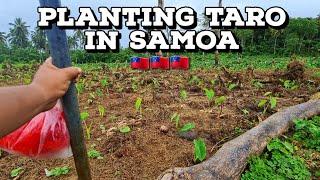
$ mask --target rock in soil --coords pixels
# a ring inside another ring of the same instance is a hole
[[[189,132],[179,132],[179,134],[178,134],[180,138],[186,139],[187,140],[192,141],[197,138],[198,134],[196,132],[192,131],[187,131]]]
[[[162,125],[160,128],[160,131],[163,133],[168,133],[169,129],[167,126]]]

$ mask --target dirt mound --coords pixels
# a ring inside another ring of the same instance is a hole
[[[291,62],[287,65],[287,69],[284,75],[285,79],[294,80],[300,80],[304,78],[304,75],[305,67],[304,63],[303,63],[299,61],[295,60]]]

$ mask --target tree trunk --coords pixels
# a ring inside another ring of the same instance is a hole
[[[158,7],[160,7],[160,8],[164,9],[164,0],[158,0]],[[163,55],[161,50],[159,50],[159,53],[158,51],[157,56],[162,56]]]
[[[277,41],[277,37],[275,37],[274,46],[274,56],[276,53],[276,49]]]
[[[158,177],[158,180],[185,179],[205,180],[214,179],[223,180],[236,179],[234,180],[240,179],[242,173],[246,167],[249,158],[254,155],[258,155],[262,153],[270,140],[286,132],[293,123],[293,120],[300,118],[309,118],[320,114],[320,100],[312,100],[305,103],[290,107],[271,116],[262,122],[257,126],[246,132],[240,136],[226,143],[218,150],[214,156],[205,161],[200,164],[184,168],[174,168],[166,171]]]
[[[214,58],[215,66],[219,66],[220,56],[219,51],[216,49],[214,53]],[[221,31],[220,29],[217,29],[216,34],[218,39],[220,39],[220,35]],[[222,7],[222,0],[219,0],[219,7]]]

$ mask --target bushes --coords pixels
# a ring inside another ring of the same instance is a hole
[[[260,157],[256,157],[252,158],[249,162],[249,170],[244,173],[241,179],[244,180],[253,180],[251,179],[260,180],[265,180],[263,179],[270,180],[277,179],[282,180],[289,179],[293,180],[310,179],[311,175],[305,163],[300,157],[293,155],[294,151],[294,148],[292,144],[282,140],[276,139],[270,142],[267,147],[267,152]]]
[[[242,175],[242,179],[245,180],[253,179],[257,180],[272,179],[298,179],[311,179],[311,175],[310,170],[313,174],[313,176],[318,177],[317,159],[310,159],[310,157],[304,155],[306,151],[313,152],[320,151],[320,117],[316,116],[311,120],[305,120],[299,119],[295,121],[295,131],[292,137],[288,138],[289,142],[283,140],[277,139],[272,140],[268,145],[266,152],[262,155],[258,157],[254,157],[250,159],[249,164],[249,169]],[[301,157],[306,158],[307,165]],[[297,156],[298,154],[302,157]],[[295,147],[293,143],[296,145]]]

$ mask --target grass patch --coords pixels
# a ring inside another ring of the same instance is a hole
[[[302,155],[305,151],[312,152],[309,154],[314,154],[320,152],[320,117],[316,116],[310,120],[305,120],[301,119],[295,120],[295,131],[292,137],[284,139],[274,139],[267,145],[267,149],[261,156],[257,157],[252,157],[249,161],[249,165],[248,169],[244,172],[241,178],[243,180],[256,179],[254,180],[273,179],[278,179],[282,180],[288,179],[293,180],[310,179],[313,177],[319,177],[318,171],[320,164],[319,160],[313,159],[307,157]],[[308,164],[305,162],[308,161]]]

